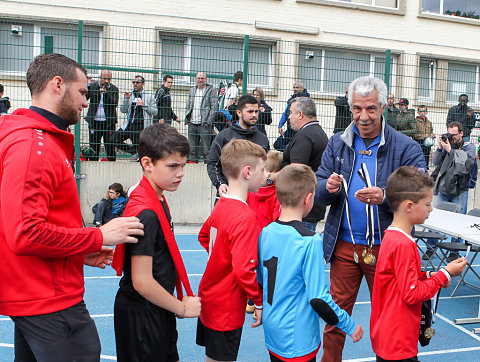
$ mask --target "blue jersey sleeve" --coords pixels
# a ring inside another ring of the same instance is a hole
[[[349,335],[353,334],[356,328],[356,322],[349,316],[347,312],[340,308],[333,300],[329,292],[325,278],[324,258],[322,241],[318,233],[312,239],[305,252],[305,257],[302,270],[306,288],[307,297],[315,311],[328,323],[333,322],[338,322],[334,325]]]

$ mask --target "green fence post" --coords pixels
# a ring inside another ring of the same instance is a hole
[[[387,96],[390,92],[390,84],[391,64],[391,50],[386,50],[385,57],[385,66],[384,81],[386,85],[387,89]],[[384,116],[385,120],[389,121],[388,120],[388,104],[386,108],[385,106]]]
[[[243,95],[247,93],[248,75],[248,71],[249,51],[249,36],[245,34],[244,39],[244,48],[243,69],[243,80],[242,93]]]
[[[75,123],[74,134],[75,164],[75,177],[77,186],[77,190],[80,195],[80,122]],[[83,28],[83,21],[80,20],[78,23],[78,27],[77,42],[78,40],[77,49],[77,60],[78,64],[82,65],[82,50]]]

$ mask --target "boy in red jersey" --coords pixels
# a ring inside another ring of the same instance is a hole
[[[394,213],[393,223],[386,231],[381,244],[376,270],[372,297],[371,330],[372,347],[377,356],[377,361],[417,361],[418,345],[420,327],[422,302],[431,298],[436,294],[440,287],[449,287],[452,276],[457,276],[462,273],[467,263],[466,258],[459,258],[437,272],[422,272],[420,258],[415,241],[411,235],[411,231],[416,224],[422,224],[432,210],[433,183],[428,175],[412,166],[404,166],[397,169],[388,179],[386,189],[386,197]]]
[[[258,327],[261,323],[262,294],[256,279],[258,239],[261,229],[256,215],[246,202],[248,192],[257,192],[262,183],[266,154],[263,148],[247,140],[234,139],[223,148],[221,157],[222,169],[228,180],[229,194],[223,194],[199,233],[199,241],[209,254],[207,266],[199,286],[199,296],[202,301],[202,308],[197,328],[197,344],[206,347],[206,361],[234,361],[237,357],[245,315],[247,298],[254,301],[257,320],[251,327]]]
[[[266,226],[277,219],[280,215],[280,204],[278,201],[276,194],[275,182],[273,180],[273,176],[280,171],[283,158],[282,157],[282,153],[272,150],[267,153],[267,158],[265,163],[264,178],[261,186],[256,193],[249,192],[247,196],[247,203],[257,215],[257,218],[261,228]]]

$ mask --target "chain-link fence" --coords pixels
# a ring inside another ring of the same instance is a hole
[[[386,114],[390,123],[422,144],[426,155],[431,152],[425,140],[446,131],[447,118],[461,121],[465,128],[464,134],[477,143],[479,134],[475,128],[475,109],[480,105],[480,85],[479,62],[429,54],[409,54],[399,51],[369,48],[367,44],[358,44],[355,48],[254,37],[213,36],[209,33],[168,31],[163,29],[89,25],[81,22],[74,24],[42,23],[0,20],[0,82],[5,86],[3,97],[9,97],[9,113],[20,107],[27,107],[31,102],[24,75],[31,60],[37,54],[56,52],[64,54],[81,63],[89,73],[89,105],[75,129],[77,160],[116,160],[134,158],[139,133],[143,127],[157,121],[170,123],[190,140],[194,150],[190,158],[194,162],[204,159],[214,136],[220,129],[234,123],[236,114],[228,105],[234,101],[237,86],[240,94],[253,93],[262,101],[258,129],[268,136],[271,147],[284,148],[289,137],[288,122],[288,101],[296,95],[309,96],[316,101],[319,122],[329,135],[342,129],[352,120],[345,94],[348,84],[358,76],[373,75],[385,80],[392,95]],[[468,94],[468,106],[457,106],[460,94]],[[243,72],[243,83],[234,81],[236,72]]]

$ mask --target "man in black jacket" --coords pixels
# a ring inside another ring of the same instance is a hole
[[[287,146],[283,154],[283,160],[282,167],[291,164],[303,164],[309,166],[315,173],[320,165],[323,153],[328,143],[328,137],[320,125],[317,119],[316,108],[315,102],[310,98],[306,97],[298,97],[293,100],[290,107],[290,122],[292,129],[296,132],[294,136]],[[324,218],[325,212],[325,206],[315,203],[311,211],[302,221],[307,228],[315,232],[317,223]]]
[[[269,150],[269,142],[267,136],[257,130],[255,126],[258,120],[259,107],[257,99],[250,94],[246,94],[238,99],[236,112],[239,118],[238,122],[218,133],[213,142],[210,149],[207,160],[207,171],[212,183],[217,189],[217,196],[228,192],[228,183],[227,179],[223,173],[220,158],[223,147],[232,139],[246,139],[259,145],[267,151]]]
[[[177,117],[172,108],[172,102],[170,92],[171,88],[173,84],[173,75],[165,75],[163,78],[163,85],[156,91],[155,98],[157,103],[157,107],[158,111],[156,116],[154,116],[154,120],[160,123],[164,123],[171,124],[173,120],[180,122]]]
[[[345,96],[340,96],[335,99],[335,103],[336,111],[335,121],[333,133],[337,133],[345,130],[352,121],[352,116],[348,102],[348,86],[346,89]],[[313,171],[316,172],[316,170]]]
[[[451,122],[459,122],[463,127],[464,138],[469,141],[470,134],[471,130],[475,125],[476,119],[475,114],[472,108],[468,107],[469,98],[467,94],[461,94],[458,100],[459,104],[450,108],[448,112],[446,125],[448,126]]]
[[[111,138],[115,131],[117,120],[117,108],[119,99],[118,88],[111,83],[112,75],[111,71],[104,69],[101,73],[99,82],[92,83],[88,84],[88,92],[86,96],[87,100],[91,100],[85,120],[89,126],[89,140],[90,146],[96,153],[88,159],[94,160],[98,160],[99,156],[100,146],[102,138],[105,146],[108,161],[116,161],[115,147]]]

